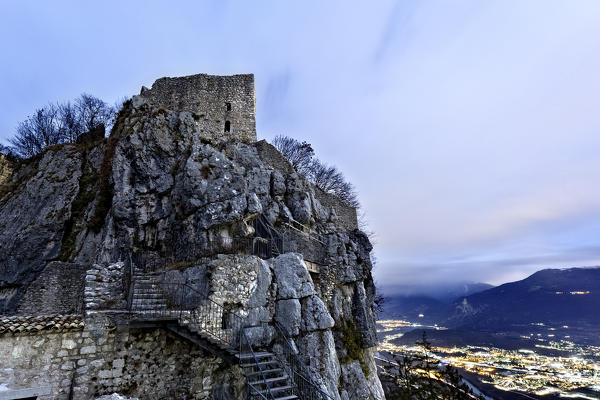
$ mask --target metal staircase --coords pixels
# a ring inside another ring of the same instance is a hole
[[[208,295],[184,283],[159,282],[157,273],[149,273],[136,267],[133,261],[133,257],[129,254],[129,270],[127,275],[129,322],[130,326],[149,327],[162,327],[225,360],[233,364],[239,364],[247,380],[248,399],[265,400],[334,400],[311,379],[303,363],[298,360],[296,347],[292,345],[284,328],[275,323],[275,338],[272,348],[277,344],[277,353],[268,349],[255,349],[246,332],[251,326],[246,325],[243,317],[226,309],[223,305],[211,300]],[[255,234],[250,243],[251,254],[264,258],[275,257],[284,252],[284,238],[268,221],[262,214],[253,220]]]
[[[274,400],[315,399],[332,400],[316,384],[300,373],[298,369],[286,364],[293,350],[281,327],[277,326],[280,342],[285,346],[282,354],[276,354],[265,349],[256,350],[245,331],[250,327],[244,325],[241,317],[234,313],[227,312],[223,306],[213,301],[187,284],[158,282],[157,277],[133,268],[129,300],[129,322],[131,326],[148,327],[162,327],[225,360],[233,364],[239,364],[246,378],[249,399]]]
[[[283,253],[283,249],[284,241],[282,236],[272,225],[265,216],[261,214],[253,220],[253,226],[255,233],[255,238],[264,240],[267,244],[268,249],[270,253],[268,258],[277,256]]]

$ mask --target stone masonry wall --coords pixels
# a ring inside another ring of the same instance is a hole
[[[249,143],[256,141],[255,105],[254,78],[253,74],[226,76],[215,76],[203,74],[174,78],[162,78],[155,81],[151,89],[143,89],[140,96],[155,106],[159,106],[169,110],[185,111],[193,114],[196,121],[209,139],[230,140],[234,139]],[[226,120],[230,122],[229,131],[225,129]]]
[[[190,394],[195,399],[223,399],[242,398],[241,392],[244,387],[244,380],[238,367],[231,367],[224,361],[200,350],[192,344],[167,333],[165,329],[118,329],[111,320],[110,315],[98,313],[86,320],[86,327],[82,335],[84,343],[79,352],[73,387],[73,399],[87,399],[117,392],[126,396],[154,400],[169,398],[182,398]]]
[[[338,218],[336,222],[338,222],[347,230],[353,230],[358,229],[358,224],[356,208],[344,204],[337,196],[323,191],[314,186],[314,193],[317,200],[328,210],[333,209]],[[294,172],[293,168],[289,163],[274,146],[263,140],[254,144],[262,161],[268,166],[278,171],[289,173]]]
[[[43,271],[28,288],[18,307],[18,314],[25,315],[66,314],[82,313],[83,294],[85,281],[84,280],[87,266],[72,263],[56,262],[52,262],[47,265]]]
[[[344,204],[337,196],[323,191],[315,187],[315,196],[321,205],[329,209],[333,208],[338,218],[337,222],[345,228],[350,231],[358,229],[358,222],[356,208]]]
[[[169,335],[164,329],[117,329],[107,314],[97,314],[86,319],[84,330],[53,333],[40,332],[32,334],[0,335],[0,399],[5,399],[35,396],[40,400],[83,400],[117,392],[128,396],[149,399],[182,398],[191,394],[194,399],[206,399],[223,400],[243,397],[244,380],[238,367],[231,367],[222,360],[203,352],[188,342]]]
[[[0,394],[4,393],[8,396],[11,392],[32,390],[32,397],[34,393],[40,394],[38,400],[63,399],[67,400],[76,366],[79,359],[79,347],[83,342],[82,331],[50,333],[42,333],[31,335],[0,335]]]
[[[127,305],[125,295],[127,292],[124,283],[123,276],[125,267],[123,262],[117,262],[106,266],[96,265],[87,270],[85,277],[84,304],[87,310],[112,309],[125,309]]]
[[[278,171],[285,173],[293,173],[294,171],[291,165],[273,145],[264,140],[262,140],[254,144],[263,163],[268,166]]]

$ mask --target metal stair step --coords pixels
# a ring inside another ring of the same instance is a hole
[[[134,304],[142,304],[149,305],[162,304],[166,305],[167,303],[167,301],[163,299],[158,299],[154,298],[148,299],[137,299],[133,298],[135,299],[131,302]]]
[[[251,382],[250,383],[255,386],[260,384],[264,384],[278,382],[283,381],[288,379],[288,375],[286,374],[279,377],[269,378],[262,380],[255,381]]]
[[[279,373],[283,372],[285,371],[281,368],[275,368],[271,369],[268,369],[260,371],[250,372],[245,375],[248,377],[256,375],[260,375],[264,373],[264,374]]]
[[[241,364],[240,366],[243,368],[257,367],[258,366],[273,364],[278,364],[278,361],[276,360],[272,360],[268,361],[255,363]]]
[[[133,296],[133,301],[136,301],[141,302],[139,301],[154,302],[158,301],[160,302],[164,302],[166,303],[167,301],[168,300],[163,297],[155,296],[142,296],[144,297],[138,296]]]
[[[145,295],[134,295],[133,298],[135,300],[162,300],[166,302],[166,298],[163,296],[157,294],[155,295],[143,294]]]
[[[244,353],[236,355],[238,358],[243,360],[246,359],[251,359],[255,357],[258,358],[270,357],[274,356],[274,354],[269,352],[257,352],[255,353]]]
[[[147,305],[142,304],[138,305],[132,305],[132,309],[135,311],[165,311],[167,310],[166,305],[162,306],[156,305]]]
[[[270,390],[272,393],[286,390],[293,389],[294,387],[290,385],[285,385],[287,386],[274,387],[270,388]],[[263,389],[265,390],[260,390],[259,393],[264,394],[270,393],[268,389]]]

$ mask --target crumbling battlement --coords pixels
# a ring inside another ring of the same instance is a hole
[[[186,111],[192,113],[202,132],[210,139],[217,137],[222,140],[237,140],[247,143],[256,142],[255,105],[254,74],[250,74],[226,76],[218,76],[202,74],[183,77],[171,78],[166,77],[156,80],[150,89],[142,88],[140,97],[155,106],[175,111]]]

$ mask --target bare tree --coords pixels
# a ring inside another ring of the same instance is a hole
[[[314,156],[314,151],[311,145],[305,141],[301,142],[289,137],[281,135],[277,135],[273,140],[273,144],[291,164],[297,172],[306,175],[308,172]]]
[[[319,159],[313,159],[308,168],[307,177],[319,188],[326,192],[335,194],[338,197],[345,203],[353,207],[359,207],[359,203],[356,191],[353,185],[347,181],[341,172],[336,167],[324,164]]]
[[[9,140],[15,155],[21,157],[30,157],[39,153],[49,146],[61,143],[75,143],[82,134],[89,131],[96,131],[101,127],[112,125],[115,114],[115,107],[109,105],[100,99],[85,93],[73,102],[50,104],[43,108],[36,110],[34,114],[18,124],[15,136]]]
[[[316,158],[311,144],[305,141],[301,142],[292,138],[281,135],[277,135],[273,141],[274,145],[299,173],[303,175],[323,191],[334,194],[345,203],[353,207],[358,207],[360,206],[355,188],[351,183],[347,182],[344,176],[336,167],[325,164]]]
[[[78,108],[69,101],[58,105],[59,120],[61,135],[65,142],[75,142],[80,135],[84,132],[82,121],[78,111]]]
[[[79,98],[75,100],[75,107],[84,131],[90,131],[102,124],[108,126],[112,121],[115,113],[114,108],[102,100],[89,94],[84,93]]]
[[[62,142],[57,107],[51,104],[43,108],[36,110],[34,114],[18,124],[15,137],[9,140],[16,154],[22,157],[30,157],[39,153],[45,148]]]

